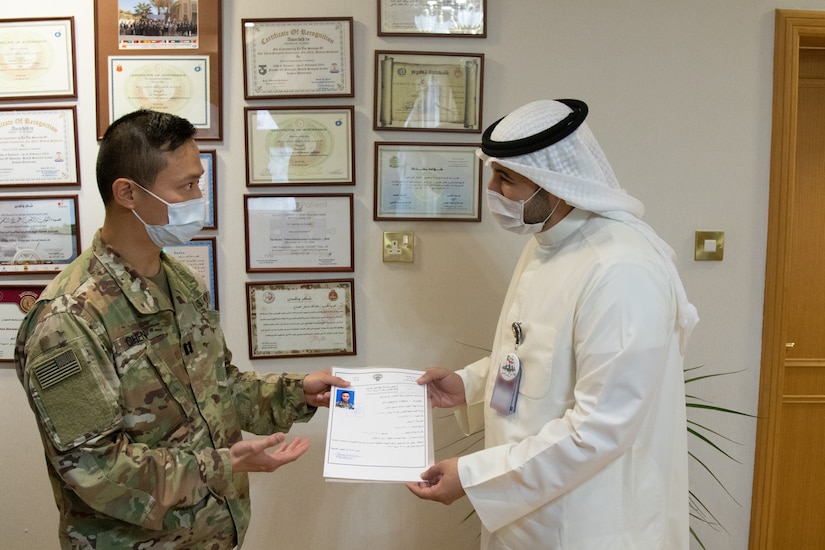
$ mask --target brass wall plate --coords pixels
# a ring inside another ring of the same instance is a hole
[[[383,262],[405,262],[409,263],[414,261],[414,233],[411,230],[402,232],[383,232]]]
[[[695,252],[694,257],[695,261],[722,261],[724,254],[724,231],[695,231]]]

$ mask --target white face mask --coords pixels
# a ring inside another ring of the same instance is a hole
[[[524,222],[524,208],[525,204],[536,196],[542,189],[538,188],[535,193],[526,199],[518,201],[511,200],[497,192],[487,189],[488,207],[491,213],[503,229],[520,234],[532,234],[540,232],[543,228],[545,223],[549,220],[561,202],[560,198],[547,217],[541,222],[529,224]]]
[[[137,185],[144,191],[166,205],[168,221],[167,225],[151,225],[146,223],[135,210],[131,210],[137,218],[143,223],[150,238],[154,244],[161,248],[175,245],[186,244],[203,228],[205,221],[205,210],[206,202],[203,197],[177,203],[169,203],[142,186]]]

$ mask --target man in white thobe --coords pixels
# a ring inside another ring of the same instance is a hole
[[[673,251],[641,218],[644,206],[620,187],[605,156],[586,124],[587,106],[579,100],[542,100],[523,106],[485,130],[479,155],[493,170],[487,193],[490,212],[505,229],[532,236],[520,257],[504,301],[490,355],[456,372],[441,368],[428,369],[418,382],[428,384],[434,407],[457,407],[457,419],[466,433],[485,428],[485,449],[466,456],[442,460],[422,474],[422,482],[407,485],[420,498],[450,503],[466,494],[481,519],[483,549],[625,550],[688,549],[689,530],[685,401],[682,363],[685,344],[698,318],[676,271]]]

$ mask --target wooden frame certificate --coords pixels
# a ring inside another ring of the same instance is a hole
[[[60,271],[78,256],[80,247],[77,196],[0,197],[0,274],[41,273],[52,273]]]
[[[242,19],[244,82],[245,99],[263,99],[309,97],[354,97],[352,17],[341,18],[279,19]]]
[[[318,281],[293,281],[258,283],[246,282],[250,359],[303,356],[356,355],[353,279]]]
[[[0,109],[0,187],[52,185],[79,185],[79,161],[77,141],[76,112],[75,106],[66,108],[32,109],[17,108],[13,109]]]
[[[150,7],[153,3],[140,3],[130,0],[95,0],[95,19],[98,140],[102,137],[111,122],[123,115],[141,108],[152,109],[177,115],[187,119],[198,129],[197,140],[222,140],[221,45],[221,0],[203,0],[175,3],[177,12],[159,8],[160,13],[146,13],[143,8]]]
[[[475,153],[478,146],[474,144],[375,142],[375,171],[374,220],[402,219],[415,220],[480,221],[482,162]]]
[[[352,122],[354,109],[351,105],[342,107],[268,108],[245,108],[245,126],[247,165],[246,169],[248,186],[258,186],[280,184],[299,185],[304,184],[349,185],[354,183],[354,130]]]
[[[0,99],[77,98],[76,81],[74,31],[74,17],[49,19],[37,18],[6,20],[0,21]]]
[[[353,222],[353,194],[314,195],[310,194],[293,195],[244,195],[244,211],[246,234],[246,272],[313,271],[354,271]]]
[[[437,0],[427,1],[393,0],[378,0],[378,36],[428,36],[485,38],[487,33],[487,0]]]
[[[41,285],[35,286],[11,286],[1,285],[0,290],[0,362],[12,362],[14,358],[14,349],[18,330],[24,317],[31,309],[45,286]]]
[[[467,132],[480,132],[484,54],[457,54],[426,52],[408,52],[376,51],[375,64],[375,98],[374,129],[413,130]]]
[[[164,252],[168,255],[187,265],[205,281],[209,290],[210,306],[213,310],[218,310],[218,297],[217,268],[215,252],[216,237],[211,236],[207,237],[196,237],[186,244],[164,247]]]
[[[332,387],[323,476],[331,481],[356,480],[394,482],[421,482],[420,474],[434,463],[431,410],[427,394],[427,386],[416,383],[423,371],[378,367],[358,369],[331,367],[332,374],[350,382],[350,386],[345,388]]]

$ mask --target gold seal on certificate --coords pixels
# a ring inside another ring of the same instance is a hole
[[[270,170],[277,172],[285,171],[295,174],[307,174],[309,169],[327,161],[334,145],[334,140],[330,132],[324,124],[311,118],[303,117],[284,120],[278,128],[270,130],[267,135],[266,144],[270,154]]]
[[[136,69],[126,78],[125,85],[126,97],[135,109],[145,108],[175,113],[181,111],[191,98],[191,84],[184,72],[174,65],[162,63],[152,63]]]
[[[46,41],[38,34],[29,30],[17,29],[0,34],[0,79],[16,81],[34,81],[42,77],[50,69],[52,62],[51,49]]]
[[[247,185],[268,185],[280,183],[299,184],[323,183],[328,184],[353,184],[353,106],[340,107],[272,108],[246,108],[245,122],[247,153]]]

